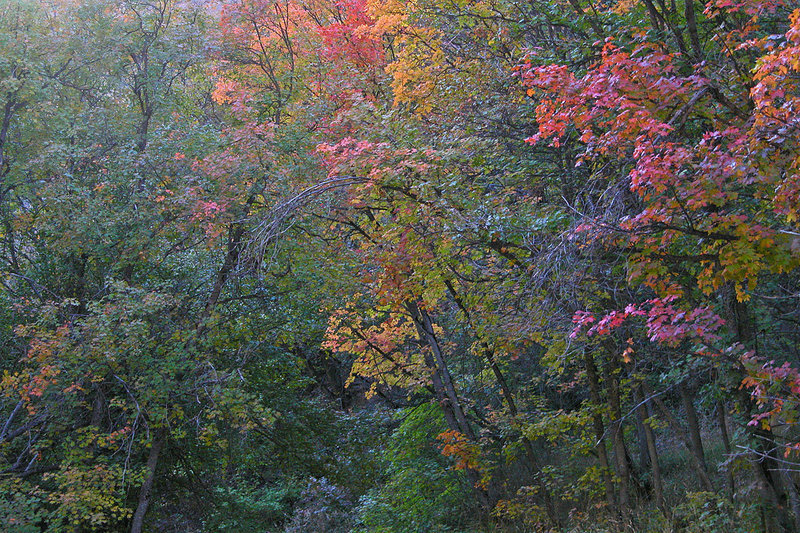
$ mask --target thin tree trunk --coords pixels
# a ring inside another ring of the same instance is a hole
[[[206,304],[199,317],[196,329],[196,338],[199,339],[205,332],[208,326],[208,320],[211,316],[218,302],[224,287],[236,267],[243,249],[246,232],[245,226],[239,222],[233,222],[230,227],[228,234],[227,253],[219,270]],[[258,196],[258,191],[251,188],[243,210],[243,219],[247,217]]]
[[[148,508],[151,500],[151,494],[157,468],[159,456],[167,437],[161,429],[152,444],[148,457],[146,468],[146,478],[140,489],[137,509],[133,516],[131,526],[131,533],[142,533],[144,520]]]
[[[426,343],[435,362],[435,368],[439,371],[443,388],[461,432],[471,440],[475,440],[475,435],[462,408],[451,376],[442,352],[440,344],[435,334],[432,322],[427,312],[419,307],[416,302],[409,302],[407,306],[415,322],[420,338]]]
[[[717,400],[716,413],[717,414],[721,437],[728,462],[731,460],[732,450],[727,425],[725,408],[723,400]],[[735,494],[735,483],[731,466],[727,466],[727,480],[729,495],[732,500]]]
[[[765,531],[769,533],[781,530],[781,523],[788,523],[788,517],[786,511],[781,504],[782,484],[776,472],[779,468],[770,448],[775,439],[771,431],[747,425],[745,428],[751,437],[755,447],[748,452],[762,497],[762,511]],[[754,350],[758,354],[758,345],[755,325],[747,303],[739,300],[732,283],[728,283],[722,292],[727,304],[728,323],[732,324],[736,338],[745,348]],[[752,396],[740,388],[736,395],[741,413],[749,420],[753,405]]]
[[[579,0],[568,0],[571,6],[577,15],[581,16],[586,18],[596,35],[600,39],[604,38],[604,34],[603,29],[598,20],[595,16],[587,15],[580,4]]]
[[[424,359],[426,366],[431,370],[431,379],[436,398],[442,408],[447,426],[452,430],[457,431],[461,431],[461,427],[456,419],[452,406],[448,399],[441,377],[438,367],[434,359],[429,350],[425,350],[423,346]],[[421,340],[420,344],[423,344]]]
[[[650,19],[651,25],[655,30],[660,31],[661,29],[661,22],[663,18],[651,0],[644,0],[645,5],[648,11],[648,14]]]
[[[701,61],[704,55],[699,38],[694,6],[694,0],[685,0],[684,6],[685,18],[691,43],[694,53],[696,61]]]
[[[648,447],[645,426],[645,421],[647,418],[647,413],[646,406],[642,405],[644,410],[640,409],[638,396],[636,393],[636,389],[634,389],[634,401],[638,404],[635,410],[636,416],[635,421],[639,452],[639,461],[640,471],[644,472],[650,468],[650,455]]]
[[[140,123],[137,128],[137,133],[138,137],[137,144],[137,150],[139,153],[143,153],[147,147],[148,141],[148,135],[152,114],[152,110],[143,111],[143,115]]]
[[[11,426],[15,418],[23,406],[25,401],[19,400],[4,424],[2,430],[0,430],[0,444],[4,441],[9,432]]]
[[[595,433],[596,443],[595,447],[601,469],[601,474],[605,489],[606,499],[610,509],[615,508],[616,504],[614,487],[607,450],[604,424],[602,417],[599,413],[595,412],[592,416],[594,433]],[[594,406],[599,407],[602,403],[600,392],[598,373],[593,356],[589,350],[584,350],[584,362],[590,389],[590,399]]]
[[[624,516],[630,509],[630,494],[631,476],[624,439],[622,424],[621,403],[619,388],[619,383],[614,373],[617,367],[613,360],[613,352],[609,351],[609,361],[603,366],[604,376],[607,388],[610,411],[610,430],[612,437],[617,474],[620,479],[619,496],[619,507]]]
[[[471,314],[460,296],[456,293],[455,288],[449,280],[445,280],[444,282],[450,294],[463,314],[468,326],[479,341],[481,348],[489,366],[495,376],[500,387],[503,398],[509,409],[510,414],[516,419],[518,413],[511,389],[506,380],[494,357],[494,351],[483,338],[474,323]]]
[[[754,474],[762,496],[761,510],[762,514],[764,533],[777,533],[781,531],[779,515],[780,505],[773,479],[771,480],[767,470],[764,465],[764,458],[758,456],[755,452],[751,452],[751,462]]]
[[[791,473],[785,464],[781,464],[780,471],[781,477],[792,513],[792,518],[794,531],[800,532],[800,497],[799,495]]]
[[[642,422],[650,464],[653,480],[654,497],[659,508],[667,515],[669,510],[666,508],[663,496],[663,485],[657,451],[655,436],[650,426],[647,422],[649,415],[641,385],[634,388],[634,398],[637,403],[637,409],[638,417]]]
[[[208,326],[208,320],[212,314],[227,281],[237,264],[242,248],[242,242],[246,228],[239,224],[231,226],[229,232],[226,256],[218,272],[210,294],[205,306],[199,317],[196,332],[198,338],[202,336]]]
[[[416,302],[410,301],[405,305],[415,323],[421,345],[426,344],[429,350],[424,350],[426,363],[432,370],[432,379],[437,396],[442,405],[447,423],[450,428],[464,434],[471,442],[477,440],[461,405],[439,343],[434,331],[432,322],[426,311],[420,308]],[[487,510],[491,508],[494,497],[489,493],[480,487],[481,477],[480,473],[469,467],[466,472],[474,492],[482,507]]]
[[[678,389],[686,415],[686,418],[692,453],[696,456],[697,460],[705,471],[708,471],[700,429],[697,415],[691,395],[684,382],[678,384]]]
[[[463,314],[468,326],[478,340],[484,356],[500,387],[502,396],[515,423],[518,419],[518,410],[510,387],[502,371],[497,363],[494,350],[484,339],[474,323],[470,312],[450,281],[445,279],[444,283],[450,294]],[[556,525],[560,523],[550,492],[545,482],[537,477],[538,488],[543,498],[548,516]],[[523,433],[521,438],[531,469],[538,475],[541,471],[532,443]]]
[[[229,231],[228,248],[226,256],[218,272],[211,292],[205,306],[201,312],[195,330],[195,337],[191,342],[196,344],[206,331],[208,327],[208,322],[219,300],[223,289],[238,261],[242,248],[242,241],[245,234],[245,226],[236,223],[231,225]],[[155,473],[160,452],[167,439],[167,430],[163,428],[158,430],[158,434],[152,444],[147,464],[147,476],[140,490],[139,501],[137,508],[132,520],[131,533],[140,533],[149,504]],[[256,193],[251,193],[245,203],[245,208],[248,213],[256,198]],[[177,380],[183,379],[184,375],[177,375]]]
[[[697,474],[702,486],[702,489],[709,492],[715,492],[707,471],[692,450],[692,445],[689,437],[660,398],[652,394],[648,387],[643,384],[644,390],[647,395],[652,398],[673,431],[683,443],[689,453],[690,460]]]

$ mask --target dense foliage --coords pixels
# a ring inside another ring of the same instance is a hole
[[[481,531],[800,531],[800,11],[788,0],[529,0],[0,0],[0,522],[8,532],[161,531],[388,532]]]

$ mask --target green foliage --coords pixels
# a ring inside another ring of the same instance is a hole
[[[681,531],[688,533],[743,533],[760,529],[760,520],[758,508],[754,503],[733,503],[722,495],[704,492],[686,494],[687,501],[675,507],[673,519]]]
[[[293,503],[299,499],[301,492],[299,485],[253,487],[249,483],[238,480],[234,480],[225,486],[216,487],[212,501],[213,505],[203,521],[204,528],[211,531],[252,533],[261,532],[268,528],[276,528],[281,526],[291,514]]]
[[[10,533],[38,533],[42,530],[41,525],[49,522],[51,517],[46,504],[46,495],[29,483],[15,479],[7,479],[0,482],[0,490],[4,496],[0,500],[0,523],[4,523],[4,529]]]
[[[469,487],[462,472],[453,470],[452,462],[443,458],[439,452],[435,437],[446,429],[440,409],[433,404],[424,404],[417,407],[401,410],[396,416],[399,425],[392,433],[384,454],[388,466],[386,481],[360,498],[358,511],[363,531],[388,532],[462,531],[470,525]]]

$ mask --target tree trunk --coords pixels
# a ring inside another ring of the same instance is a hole
[[[431,371],[431,379],[436,398],[442,408],[447,425],[451,430],[458,431],[462,430],[457,420],[445,390],[438,367],[431,353],[423,348],[425,364]]]
[[[420,308],[416,302],[410,301],[405,305],[415,323],[421,345],[427,345],[428,350],[423,349],[426,365],[432,369],[432,379],[437,398],[442,406],[448,426],[452,429],[460,432],[473,442],[477,440],[461,405],[439,343],[434,331],[432,322],[426,311]],[[481,477],[480,473],[469,467],[466,472],[474,492],[481,506],[487,510],[491,509],[495,497],[480,487]]]
[[[604,376],[607,388],[610,411],[610,430],[612,437],[617,474],[620,479],[619,496],[619,509],[624,515],[630,511],[630,494],[631,476],[624,439],[622,424],[621,403],[618,380],[615,372],[618,367],[615,363],[613,352],[609,351],[608,355],[610,360],[603,366]]]
[[[614,509],[616,505],[614,487],[607,450],[604,425],[602,417],[599,413],[595,412],[592,416],[594,433],[595,433],[596,443],[595,448],[601,469],[601,473],[605,489],[607,503],[610,509]],[[599,407],[602,403],[597,368],[594,361],[594,358],[590,351],[584,349],[584,362],[590,389],[590,398],[595,407]]]
[[[150,503],[152,488],[154,481],[160,453],[166,441],[166,436],[161,429],[152,444],[148,458],[146,468],[146,477],[139,493],[138,505],[132,519],[131,528],[131,533],[141,533],[143,530],[144,519]]]
[[[745,429],[750,434],[754,447],[748,453],[761,492],[762,500],[762,514],[764,518],[764,527],[767,533],[781,530],[781,523],[785,524],[790,521],[785,509],[781,504],[783,494],[780,477],[776,472],[779,468],[778,463],[772,455],[772,443],[776,442],[771,431],[747,425]],[[732,283],[728,283],[724,289],[723,295],[727,304],[727,322],[732,325],[737,340],[746,348],[758,352],[758,340],[756,334],[756,328],[747,303],[739,300]],[[736,393],[740,411],[745,418],[749,420],[753,407],[753,399],[746,391],[740,388]],[[746,373],[742,369],[742,377]]]
[[[665,505],[663,494],[663,485],[657,451],[655,436],[650,426],[647,422],[649,415],[647,405],[641,385],[634,388],[634,398],[637,403],[637,409],[638,417],[641,421],[645,437],[650,466],[653,478],[653,487],[656,504],[667,516],[669,511]]]
[[[792,513],[793,528],[795,532],[800,532],[800,497],[791,472],[785,463],[782,463],[780,470],[781,477]]]
[[[587,15],[580,4],[579,0],[569,0],[570,5],[572,6],[576,14],[580,17],[585,17],[589,23],[596,35],[597,39],[603,39],[605,35],[602,27],[595,16]]]
[[[763,458],[758,456],[755,452],[750,452],[750,458],[754,474],[762,496],[762,502],[760,506],[762,514],[764,533],[777,533],[781,532],[779,513],[780,505],[778,496],[775,488],[774,481],[770,479],[769,473],[764,464]]]
[[[700,428],[697,415],[691,395],[688,390],[685,382],[678,384],[678,389],[686,415],[689,439],[692,453],[696,456],[697,460],[704,470],[708,471],[707,465],[705,459],[704,449],[700,432]]]
[[[450,294],[463,314],[468,326],[478,340],[484,356],[500,387],[502,396],[508,408],[510,414],[515,425],[518,421],[518,412],[512,391],[502,371],[495,358],[495,351],[483,337],[474,323],[470,312],[465,303],[456,291],[450,280],[443,281]],[[548,516],[555,524],[561,525],[549,490],[544,480],[537,476],[538,489],[543,498]],[[521,438],[530,467],[535,474],[542,473],[531,441],[523,433]]]
[[[654,395],[644,383],[643,385],[645,394],[652,398],[673,431],[683,443],[689,453],[691,463],[696,472],[701,483],[702,489],[709,492],[715,492],[715,491],[707,472],[702,463],[698,461],[698,457],[692,450],[691,440],[678,422],[660,398]]]
[[[435,366],[439,373],[445,394],[459,427],[459,431],[471,440],[475,440],[475,435],[462,408],[451,376],[442,352],[440,344],[435,334],[432,322],[427,312],[419,307],[416,302],[410,302],[407,306],[415,322],[421,340],[426,343],[434,360]]]
[[[21,409],[24,405],[24,400],[19,400],[4,424],[2,430],[0,430],[0,443],[4,442],[5,438],[9,433],[11,426],[14,420]]]
[[[137,150],[139,153],[143,153],[147,147],[148,141],[148,135],[152,114],[152,110],[143,111],[143,115],[140,123],[137,128],[137,134],[138,138],[137,143]]]
[[[731,461],[732,450],[727,426],[725,406],[723,400],[717,400],[716,413],[717,414],[721,437],[723,444],[727,461]],[[735,482],[732,470],[729,465],[727,468],[727,480],[729,495],[732,500],[735,495]]]
[[[699,38],[697,24],[694,9],[694,0],[685,0],[684,7],[685,18],[691,43],[695,58],[698,62],[702,60],[704,55]]]
[[[645,426],[645,421],[647,418],[647,410],[645,405],[643,410],[638,407],[640,400],[636,398],[638,397],[634,389],[634,400],[637,404],[635,411],[636,415],[635,420],[637,438],[638,442],[639,462],[640,471],[643,472],[650,468],[650,456],[648,448]]]

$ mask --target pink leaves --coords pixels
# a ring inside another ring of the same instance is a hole
[[[197,210],[195,214],[195,219],[213,219],[218,214],[224,211],[224,207],[215,201],[209,201],[199,200],[197,206]]]
[[[686,310],[673,306],[676,296],[669,296],[664,298],[654,298],[639,304],[630,304],[622,311],[616,310],[609,312],[598,319],[593,313],[582,311],[576,312],[573,317],[574,327],[570,337],[575,339],[583,330],[588,337],[596,335],[607,335],[637,317],[644,317],[647,334],[651,342],[676,347],[682,340],[697,340],[708,343],[720,339],[716,332],[724,325],[724,321],[708,307],[700,307]]]
[[[792,226],[800,219],[800,95],[800,10],[793,11],[786,34],[753,39],[740,51],[735,51],[744,35],[756,34],[758,13],[774,12],[780,1],[723,0],[708,2],[709,12],[738,12],[753,16],[737,37],[720,33],[732,55],[741,55],[742,62],[756,62],[749,74],[727,81],[716,78],[711,58],[689,73],[687,57],[666,53],[664,44],[642,42],[646,35],[637,36],[630,48],[622,48],[609,39],[604,43],[599,60],[580,75],[562,65],[535,66],[533,55],[518,71],[529,96],[539,98],[536,113],[538,131],[526,141],[533,144],[548,141],[556,147],[569,140],[575,166],[615,170],[594,172],[593,177],[619,181],[636,194],[641,203],[613,221],[600,216],[576,229],[587,241],[603,239],[609,245],[635,249],[629,264],[629,281],[648,286],[663,296],[668,285],[695,286],[708,295],[728,281],[736,284],[739,299],[748,298],[740,287],[751,286],[763,271],[784,272],[799,264],[793,246],[781,233],[780,224]],[[692,272],[697,284],[678,279],[686,271]]]
[[[676,308],[668,302],[674,298],[658,299],[648,301],[653,304],[648,313],[647,326],[651,341],[673,346],[685,339],[694,339],[706,342],[719,341],[719,336],[715,334],[724,324],[724,320],[707,307],[700,307],[685,311]]]
[[[771,360],[767,361],[750,351],[740,355],[740,360],[746,369],[747,375],[742,381],[741,388],[749,389],[751,394],[757,405],[765,410],[754,414],[748,424],[750,426],[758,426],[767,429],[774,425],[782,423],[796,424],[800,416],[800,371],[787,362],[780,365]],[[800,450],[800,442],[790,442],[785,445],[785,454]]]
[[[539,132],[526,140],[531,144],[552,138],[551,144],[558,147],[569,126],[574,126],[587,150],[584,155],[625,154],[632,150],[632,143],[639,138],[654,140],[668,134],[673,128],[658,116],[689,90],[695,81],[673,75],[672,55],[663,53],[658,46],[644,42],[631,52],[623,51],[609,39],[603,47],[601,59],[581,78],[576,78],[564,65],[550,65],[534,67],[529,60],[520,69],[524,85],[528,87],[528,95],[534,95],[537,89],[545,94],[536,109],[536,118],[539,125]]]
[[[348,175],[367,175],[372,182],[380,182],[380,177],[392,171],[391,157],[393,152],[387,143],[375,143],[350,137],[346,137],[334,144],[322,143],[317,146],[317,152],[322,155],[324,165],[328,170],[328,176],[332,178]],[[368,190],[372,189],[373,183],[369,183],[364,187]]]
[[[335,3],[342,15],[339,20],[318,28],[318,32],[322,38],[324,45],[323,56],[327,59],[333,61],[346,61],[361,67],[376,67],[384,62],[383,46],[379,39],[369,32],[368,28],[374,24],[374,20],[367,14],[366,4],[365,0],[337,0]]]
[[[719,14],[724,11],[730,13],[743,12],[749,15],[756,15],[775,12],[778,7],[786,5],[785,0],[711,0],[707,2],[704,14],[711,17]]]

